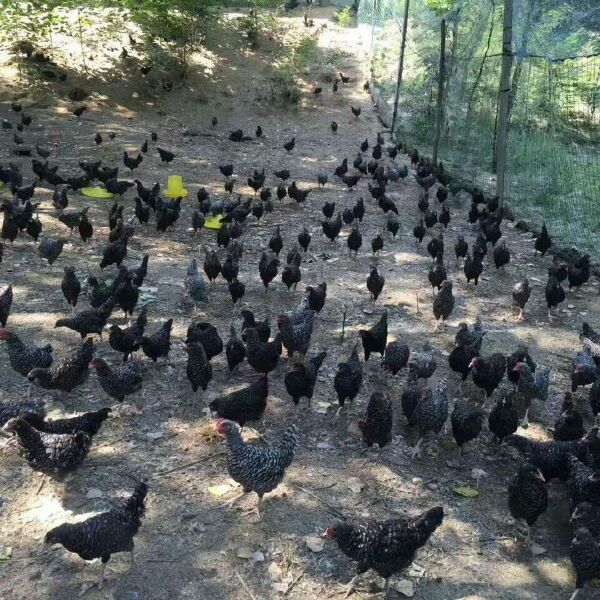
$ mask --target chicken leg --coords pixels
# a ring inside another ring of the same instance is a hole
[[[238,494],[233,498],[229,500],[222,505],[222,507],[227,507],[228,510],[231,509],[236,501],[247,493],[246,491],[242,491],[242,492]]]
[[[418,439],[417,443],[413,449],[411,453],[411,458],[414,459],[417,455],[420,459],[422,456],[422,450],[421,448],[424,438],[422,437]]]
[[[351,580],[348,584],[346,588],[346,593],[345,597],[347,598],[355,591],[356,587],[356,583],[359,577],[359,574],[356,574]]]

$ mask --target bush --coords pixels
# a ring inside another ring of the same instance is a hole
[[[345,6],[334,14],[334,18],[339,25],[343,27],[348,27],[351,23],[353,18],[349,6]]]

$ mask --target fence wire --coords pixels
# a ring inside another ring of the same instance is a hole
[[[556,3],[553,12],[530,0],[515,0],[511,85],[505,199],[517,215],[539,225],[545,221],[553,236],[564,245],[590,252],[597,251],[600,223],[600,3],[581,0],[575,12],[571,0]],[[443,127],[438,156],[447,170],[473,183],[492,196],[495,191],[496,122],[501,64],[503,4],[501,0],[473,0],[455,3],[447,15]],[[438,89],[441,17],[432,12],[426,0],[410,0],[403,74],[398,97],[396,92],[405,0],[361,0],[358,16],[359,26],[370,32],[372,81],[378,92],[381,110],[391,116],[396,101],[398,105],[394,134],[398,141],[428,156],[432,155],[435,127],[435,112]]]

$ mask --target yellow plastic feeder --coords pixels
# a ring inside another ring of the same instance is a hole
[[[222,226],[221,220],[223,219],[223,215],[219,215],[215,216],[206,216],[204,226],[205,228],[217,230],[221,228]]]
[[[165,196],[172,198],[184,198],[188,196],[188,191],[183,186],[183,180],[182,176],[178,175],[168,175],[167,187],[165,191]]]
[[[81,194],[85,196],[100,199],[108,199],[113,198],[113,194],[109,192],[105,189],[96,185],[95,187],[84,187],[80,189]]]

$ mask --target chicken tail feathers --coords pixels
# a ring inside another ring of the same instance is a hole
[[[415,525],[423,528],[428,538],[442,523],[444,515],[443,507],[438,506],[430,509],[416,519]]]
[[[134,518],[140,518],[144,513],[144,503],[148,488],[147,484],[144,482],[139,482],[136,486],[134,491],[130,498],[127,499],[124,503],[124,509],[129,512],[131,512]]]

